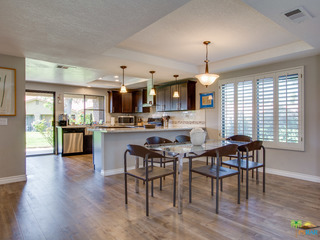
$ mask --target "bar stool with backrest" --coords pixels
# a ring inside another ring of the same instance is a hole
[[[124,154],[124,166],[125,188],[125,204],[128,204],[127,181],[127,176],[131,176],[135,178],[139,179],[145,182],[146,194],[146,216],[149,216],[149,181],[151,181],[151,195],[153,198],[153,180],[164,177],[164,176],[173,175],[173,206],[175,206],[176,198],[176,159],[164,156],[158,152],[152,151],[142,146],[136,145],[131,145],[127,145],[127,149]],[[127,160],[128,160],[127,156],[128,152],[131,156],[142,157],[145,165],[145,167],[133,169],[134,170],[128,170],[127,165]],[[173,162],[173,169],[168,168],[164,168],[158,167],[153,165],[153,159],[158,159],[160,158],[167,159],[171,159]]]
[[[219,180],[222,180],[224,178],[233,176],[238,174],[238,204],[240,204],[240,167],[236,170],[227,168],[221,166],[222,157],[238,153],[238,150],[238,145],[234,144],[230,144],[216,149],[206,151],[202,154],[195,157],[211,157],[211,165],[206,165],[198,167],[193,168],[192,165],[193,156],[189,157],[189,202],[192,203],[192,173],[200,174],[211,178],[211,194],[213,197],[213,179],[216,179],[216,213],[219,214]],[[213,159],[216,158],[217,162],[215,165]],[[240,164],[240,158],[239,153],[238,156],[238,161]]]
[[[252,170],[260,168],[263,168],[263,192],[265,192],[265,149],[262,141],[254,141],[245,145],[239,146],[239,151],[244,152],[246,153],[245,157],[240,159],[240,166],[237,160],[238,159],[233,159],[226,161],[222,162],[223,165],[227,165],[227,166],[239,168],[240,167],[241,169],[246,171],[246,199],[248,199],[248,173],[251,169]],[[256,161],[250,161],[249,158],[249,152],[253,152],[256,151]],[[259,161],[259,156],[258,151],[262,149],[263,151],[263,161],[261,164]],[[257,177],[257,181],[258,183],[258,179]]]

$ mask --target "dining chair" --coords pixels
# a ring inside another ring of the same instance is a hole
[[[227,168],[221,166],[222,157],[238,153],[238,157],[237,161],[238,161],[240,165],[240,158],[238,150],[238,145],[234,144],[230,144],[216,149],[206,151],[200,155],[196,156],[190,156],[189,159],[189,202],[192,203],[192,173],[196,173],[211,178],[211,194],[213,197],[214,185],[214,179],[216,179],[216,213],[219,214],[219,181],[224,178],[233,176],[238,174],[238,204],[240,204],[240,167],[236,170]],[[192,165],[192,160],[197,157],[211,157],[211,164],[193,168]],[[213,158],[216,158],[217,160],[216,164],[214,164]]]
[[[234,141],[247,142],[252,142],[252,138],[248,136],[244,135],[235,135],[231,136],[225,139],[228,140]],[[245,156],[243,151],[240,151],[240,156],[241,158],[245,158],[247,156]],[[230,160],[233,158],[237,158],[237,156],[235,155],[230,155],[228,156]],[[249,158],[252,158],[254,162],[254,156],[255,155],[251,154],[250,153]],[[241,180],[243,183],[243,171],[242,169]],[[254,171],[252,171],[252,178],[254,178]]]
[[[252,170],[257,169],[257,184],[258,182],[258,168],[263,168],[263,192],[265,192],[265,158],[266,154],[265,153],[265,149],[262,141],[254,141],[244,145],[238,147],[240,148],[238,148],[240,152],[245,152],[245,157],[240,159],[240,164],[237,159],[232,159],[227,161],[223,161],[222,164],[230,167],[234,167],[239,168],[246,171],[246,199],[248,199],[248,182],[249,184],[248,177],[249,171]],[[249,158],[249,152],[253,152],[252,153],[256,152],[256,161],[250,161]],[[259,161],[259,153],[258,153],[262,148],[263,154],[263,161],[261,164]]]
[[[186,143],[191,141],[190,136],[184,135],[179,135],[175,137],[175,141],[173,142],[180,143]]]
[[[156,136],[153,136],[148,138],[147,137],[145,145],[156,144],[161,144],[170,143],[174,143],[171,140],[164,138]],[[166,168],[166,163],[173,162],[172,158],[160,158],[155,160],[154,163],[156,163],[160,164],[160,167]],[[160,178],[160,190],[162,190],[162,178]],[[165,152],[163,152],[164,157],[165,156]],[[165,180],[165,177],[164,178]]]
[[[191,142],[191,140],[190,136],[184,135],[179,135],[175,137],[175,141],[173,142],[178,143],[184,143]],[[208,165],[208,157],[206,157],[206,165]]]
[[[142,146],[127,144],[127,149],[124,154],[124,166],[125,188],[125,204],[128,204],[127,180],[127,176],[131,176],[145,182],[146,196],[146,216],[149,216],[149,181],[151,181],[151,195],[153,198],[153,180],[164,177],[164,176],[173,175],[173,206],[175,206],[176,198],[176,159],[164,156],[158,152],[150,150]],[[143,158],[144,163],[145,167],[138,168],[130,170],[129,171],[127,167],[127,163],[128,157],[127,159],[128,152],[132,156]],[[173,162],[173,168],[166,168],[158,167],[153,165],[153,159],[160,159],[158,158],[168,159],[170,158]]]

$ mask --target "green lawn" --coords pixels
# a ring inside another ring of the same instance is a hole
[[[39,148],[52,147],[47,141],[41,134],[42,133],[36,132],[26,132],[26,147],[29,148]]]

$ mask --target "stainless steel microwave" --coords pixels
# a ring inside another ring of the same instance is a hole
[[[134,125],[136,124],[136,120],[135,116],[119,116],[118,119],[118,124],[121,125]]]

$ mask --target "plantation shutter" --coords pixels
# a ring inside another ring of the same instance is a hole
[[[223,138],[225,138],[234,135],[234,123],[235,105],[234,107],[235,101],[234,93],[235,95],[234,84],[234,83],[226,83],[228,84],[223,84],[221,87],[221,133]]]
[[[268,77],[266,78],[260,78],[256,80],[256,118],[257,139],[263,141],[274,141],[274,82],[273,77]]]
[[[299,119],[300,111],[299,104],[300,106],[299,97],[299,73],[295,73],[297,74],[283,75],[278,76],[278,102],[279,106],[278,111],[278,120],[279,128],[278,141],[281,143],[299,143],[300,135],[301,135],[300,130],[300,123]]]
[[[252,81],[246,81],[242,82],[239,82],[237,86],[237,133],[240,135],[244,135],[252,137],[253,133],[253,86]]]

